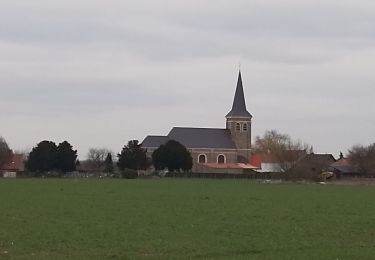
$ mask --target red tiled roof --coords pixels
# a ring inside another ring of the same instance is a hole
[[[352,165],[349,159],[345,158],[341,158],[343,159],[340,159],[334,163],[330,165],[333,167],[338,166],[350,166]]]
[[[250,157],[249,161],[250,163],[258,168],[261,168],[262,159],[260,154],[254,154]]]
[[[24,163],[24,158],[22,154],[13,154],[13,156],[10,162],[2,167],[2,170],[9,171],[23,171],[25,170]]]
[[[271,154],[263,153],[254,153],[249,160],[250,164],[254,165],[260,168],[261,167],[261,163],[273,163],[278,164],[279,162],[275,155]],[[303,156],[306,155],[306,152],[302,150],[288,150],[290,151],[285,151],[284,156],[285,154],[285,161],[294,161]]]
[[[277,163],[277,161],[274,156],[270,154],[256,153],[257,154],[253,154],[250,159],[250,164],[251,164],[259,168],[261,168],[261,163]]]

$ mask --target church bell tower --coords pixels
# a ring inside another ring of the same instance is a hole
[[[251,153],[251,125],[252,115],[247,111],[246,106],[242,81],[241,71],[239,71],[238,79],[235,94],[233,103],[231,111],[226,115],[226,129],[230,130],[231,135],[232,139],[235,144],[237,148],[237,162],[242,163],[248,163]]]

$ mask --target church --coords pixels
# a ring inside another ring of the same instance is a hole
[[[192,171],[205,173],[209,172],[222,173],[242,173],[252,169],[257,168],[249,164],[251,153],[251,127],[252,115],[247,111],[242,81],[241,70],[239,72],[238,78],[232,108],[229,113],[225,116],[226,120],[226,124],[225,128],[202,128],[180,127],[173,127],[171,131],[165,136],[147,136],[142,143],[142,147],[147,150],[148,157],[161,145],[164,144],[169,140],[174,140],[185,146],[190,152],[193,159],[193,166]]]

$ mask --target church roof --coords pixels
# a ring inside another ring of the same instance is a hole
[[[174,140],[180,143],[186,147],[192,149],[196,148],[219,149],[236,149],[235,145],[231,138],[230,132],[228,129],[206,128],[196,128],[178,127],[174,127],[167,136],[147,136],[142,143],[142,147],[154,148],[166,143],[169,140]]]
[[[143,140],[142,145],[142,147],[154,148],[158,148],[160,145],[164,144],[168,141],[170,140],[168,136],[148,136]]]
[[[239,72],[236,90],[235,93],[234,99],[231,111],[225,116],[228,117],[248,117],[252,118],[252,115],[247,111],[246,106],[242,81],[241,72]]]
[[[179,142],[188,148],[212,148],[221,149],[219,148],[226,149],[237,149],[233,141],[232,141],[230,132],[228,129],[206,128],[192,128],[178,127],[174,127],[168,135],[169,138],[175,140]]]

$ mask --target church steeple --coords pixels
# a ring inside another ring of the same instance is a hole
[[[231,111],[226,115],[226,118],[231,117],[241,117],[252,118],[252,115],[248,112],[246,108],[246,104],[244,94],[243,86],[242,82],[241,71],[239,71],[238,80],[233,103]]]
[[[231,111],[226,115],[226,129],[230,130],[231,137],[237,148],[237,162],[247,163],[250,157],[251,153],[251,127],[252,115],[247,111],[243,87],[242,82],[241,71],[239,71],[238,79],[235,94],[233,103]]]

